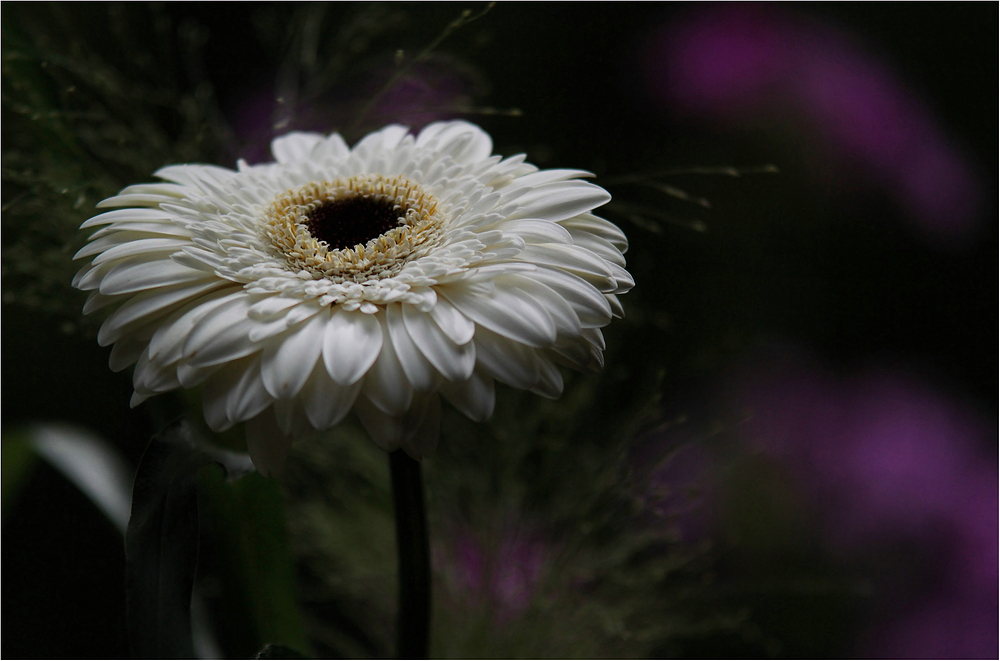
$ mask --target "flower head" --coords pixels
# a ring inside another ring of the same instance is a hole
[[[578,179],[589,174],[578,170],[539,170],[519,157],[491,156],[492,139],[474,124],[459,121],[430,124],[416,136],[393,124],[367,136],[351,149],[338,134],[290,133],[272,142],[275,163],[256,165],[239,162],[237,171],[206,165],[174,165],[155,172],[165,183],[133,185],[98,205],[112,210],[85,221],[82,228],[101,227],[77,256],[94,258],[75,276],[74,287],[91,292],[84,312],[115,305],[98,334],[102,346],[113,344],[110,366],[117,371],[135,363],[133,407],[154,394],[202,385],[205,420],[217,432],[246,421],[248,449],[257,467],[266,474],[282,462],[291,439],[336,425],[353,409],[377,445],[421,457],[434,449],[442,396],[469,418],[482,421],[492,415],[495,381],[551,397],[560,395],[563,383],[556,364],[592,370],[603,365],[601,328],[622,312],[616,296],[633,286],[622,256],[628,245],[620,229],[590,212],[611,198],[603,189]]]

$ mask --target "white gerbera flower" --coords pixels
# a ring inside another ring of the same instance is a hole
[[[94,258],[74,279],[74,287],[91,292],[84,312],[117,305],[100,329],[100,345],[114,344],[109,364],[116,371],[135,363],[133,404],[174,389],[202,386],[207,425],[218,432],[246,421],[248,450],[259,470],[267,475],[283,460],[291,439],[336,425],[352,408],[375,442],[388,451],[401,447],[418,459],[436,445],[441,395],[464,414],[479,422],[492,415],[495,381],[555,398],[564,387],[557,364],[586,369],[602,366],[602,327],[622,312],[616,297],[633,286],[623,256],[628,244],[621,230],[590,212],[611,198],[604,189],[577,179],[589,173],[575,170],[539,170],[519,157],[491,156],[492,139],[476,125],[458,121],[429,125],[415,137],[395,124],[368,135],[351,150],[339,134],[290,133],[272,142],[276,163],[252,166],[240,161],[237,171],[207,165],[174,165],[155,172],[168,183],[132,185],[97,206],[116,209],[89,219],[82,228],[104,226],[76,256]]]

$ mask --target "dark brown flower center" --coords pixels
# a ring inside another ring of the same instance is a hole
[[[304,225],[315,239],[325,242],[331,250],[339,250],[367,244],[371,240],[398,226],[404,211],[395,206],[391,200],[384,197],[356,195],[345,198],[325,201],[306,215]]]

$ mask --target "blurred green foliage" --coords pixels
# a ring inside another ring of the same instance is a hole
[[[30,440],[27,433],[9,433],[5,434],[2,446],[2,457],[0,461],[2,468],[2,492],[0,492],[0,503],[2,503],[2,516],[6,517],[9,508],[13,507],[17,495],[34,468],[38,458],[30,445]]]
[[[643,658],[675,640],[743,630],[746,615],[713,599],[709,545],[680,543],[672,519],[650,516],[647,501],[656,499],[648,466],[637,465],[628,449],[639,431],[657,416],[657,396],[642,377],[655,380],[656,374],[635,374],[622,381],[592,376],[572,377],[562,398],[552,401],[499,386],[496,413],[481,426],[446,408],[439,451],[424,462],[435,574],[432,656],[534,658],[567,657]],[[295,445],[284,480],[293,550],[305,577],[303,603],[311,616],[310,630],[321,654],[356,656],[391,654],[395,570],[391,501],[385,457],[355,425],[348,423],[316,440]],[[593,402],[611,400],[624,392],[631,405],[594,407]],[[665,445],[651,464],[660,464],[674,448]]]
[[[87,238],[78,228],[96,203],[132,183],[151,180],[153,172],[167,163],[214,162],[226,152],[221,146],[227,133],[216,107],[212,87],[183,66],[197,60],[204,36],[194,25],[177,26],[160,5],[90,7],[52,4],[39,7],[9,4],[2,8],[3,126],[2,177],[3,195],[3,301],[61,316],[72,328],[80,322],[93,333],[96,323],[79,317],[83,296],[68,285],[79,266],[69,259]]]
[[[244,657],[253,656],[267,644],[277,643],[305,653],[311,649],[302,629],[295,585],[295,572],[287,541],[284,502],[276,482],[252,473],[236,480],[225,480],[221,471],[214,467],[202,471],[200,478],[200,510],[209,539],[212,557],[208,563],[218,574],[219,580],[214,591],[203,588],[202,592],[217,608],[215,622],[228,654]]]

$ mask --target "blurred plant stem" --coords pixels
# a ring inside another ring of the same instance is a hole
[[[398,553],[399,603],[397,637],[397,657],[402,658],[427,658],[430,617],[430,555],[420,463],[401,450],[390,453],[390,463]]]

